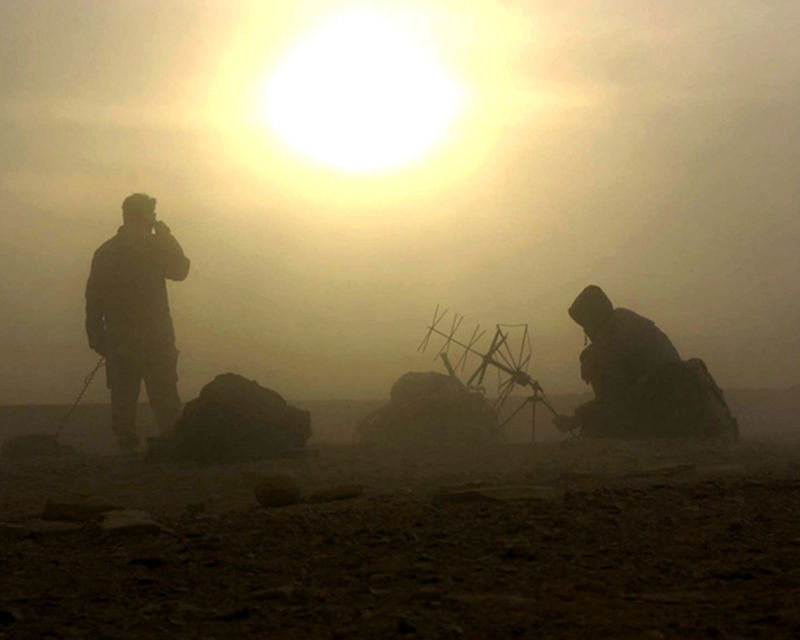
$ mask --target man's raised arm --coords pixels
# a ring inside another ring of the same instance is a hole
[[[164,272],[164,276],[168,279],[176,281],[182,281],[187,277],[190,269],[190,261],[185,255],[179,243],[171,233],[169,228],[163,221],[156,221],[154,225],[155,234],[159,244]]]

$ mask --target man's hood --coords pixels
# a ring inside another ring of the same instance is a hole
[[[569,314],[572,319],[586,330],[596,328],[602,325],[613,310],[613,304],[601,288],[595,285],[589,285],[579,294],[569,309]]]

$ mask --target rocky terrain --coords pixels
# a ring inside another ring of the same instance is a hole
[[[556,443],[494,445],[489,447],[419,446],[404,449],[322,444],[305,457],[228,465],[154,464],[139,458],[95,455],[0,462],[0,638],[396,638],[790,638],[800,634],[800,447],[746,441],[736,444],[580,442],[572,439]],[[288,507],[264,507],[257,501],[254,487],[275,476],[297,489]],[[330,491],[343,485],[359,488],[340,501]],[[327,501],[310,502],[308,496],[329,490]]]

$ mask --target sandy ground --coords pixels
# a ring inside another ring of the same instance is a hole
[[[92,495],[126,508],[147,510],[168,529],[160,534],[105,536],[90,522],[71,532],[16,535],[19,529],[0,527],[0,638],[397,638],[673,638],[800,637],[800,445],[744,441],[739,444],[567,442],[459,447],[378,448],[361,445],[318,445],[312,457],[228,465],[156,464],[137,458],[94,455],[0,463],[0,523],[24,523],[39,517],[48,500],[78,501]],[[252,493],[259,476],[290,475],[306,494],[344,484],[364,484],[364,495],[348,501],[263,508]]]

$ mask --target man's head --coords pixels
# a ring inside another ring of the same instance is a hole
[[[577,297],[569,309],[569,314],[572,319],[583,328],[586,334],[590,339],[594,339],[597,332],[613,310],[613,305],[601,288],[595,285],[588,285]]]
[[[155,221],[155,216],[156,199],[144,193],[134,193],[126,198],[122,203],[123,223],[127,226],[138,229],[150,231]]]

